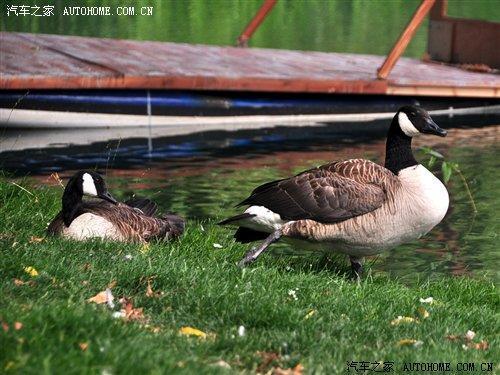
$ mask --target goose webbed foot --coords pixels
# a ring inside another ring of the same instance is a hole
[[[278,241],[282,235],[281,230],[277,230],[272,233],[257,247],[253,248],[248,252],[246,253],[244,257],[238,264],[240,267],[244,267],[250,264],[256,260],[271,244]]]
[[[349,259],[350,259],[352,274],[352,278],[358,280],[360,280],[363,272],[363,258],[359,257],[350,256]]]

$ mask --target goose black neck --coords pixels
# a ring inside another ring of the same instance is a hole
[[[407,136],[401,129],[398,122],[398,116],[396,115],[393,119],[387,135],[386,150],[385,167],[397,175],[401,169],[413,166],[418,164],[413,155],[411,145],[412,138]]]
[[[81,206],[83,194],[76,185],[76,179],[69,181],[64,191],[62,199],[62,214],[64,223],[68,228],[76,216]]]

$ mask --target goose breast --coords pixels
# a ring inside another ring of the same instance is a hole
[[[62,231],[62,236],[78,240],[84,240],[92,238],[105,238],[119,241],[123,241],[124,237],[122,234],[113,223],[104,217],[93,213],[87,212],[75,218],[69,227],[65,227]]]

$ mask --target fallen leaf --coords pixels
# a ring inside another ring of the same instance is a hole
[[[273,375],[302,375],[304,368],[300,363],[295,366],[295,367],[288,369],[283,369],[279,367],[274,368],[272,372]]]
[[[154,333],[159,333],[161,331],[161,327],[157,326],[152,326],[154,327],[150,327],[150,331]]]
[[[390,324],[394,326],[403,323],[419,323],[417,322],[419,321],[412,317],[402,316],[398,316],[396,319],[392,320]]]
[[[425,308],[421,307],[420,306],[417,310],[420,316],[424,319],[428,318],[430,315],[430,314]]]
[[[423,342],[419,340],[411,339],[401,339],[403,340],[399,340],[397,343],[398,346],[411,346],[418,347],[423,345]]]
[[[483,340],[477,343],[472,342],[476,335],[475,331],[469,330],[463,335],[448,335],[444,337],[451,341],[462,341],[462,348],[465,350],[471,349],[482,350],[486,350],[490,347],[487,341]]]
[[[110,289],[108,288],[104,291],[100,292],[94,296],[88,299],[87,298],[87,302],[90,302],[98,304],[102,304],[107,303],[108,307],[112,310],[115,306],[114,302],[114,297]]]
[[[24,268],[24,271],[32,277],[34,277],[38,276],[38,272],[35,268],[31,266],[28,266]]]
[[[150,245],[149,243],[145,243],[139,248],[141,249],[139,249],[141,253],[145,254],[146,253],[150,250]]]
[[[16,286],[20,286],[24,285],[29,284],[29,283],[19,279],[14,278],[16,279],[13,279],[13,281]]]
[[[79,346],[82,351],[86,351],[88,347],[88,343],[84,342],[85,343],[79,343]]]
[[[108,301],[109,294],[107,292],[108,288],[107,290],[100,292],[94,296],[88,299],[87,298],[87,302],[91,302],[93,303],[100,304],[107,303]]]
[[[31,244],[38,243],[42,243],[40,242],[44,241],[44,238],[42,237],[31,236],[29,242]]]
[[[156,293],[154,292],[152,287],[151,286],[151,279],[153,278],[149,277],[147,281],[148,285],[146,287],[146,297],[152,298],[155,297],[159,297],[163,294],[160,292]]]
[[[205,339],[207,336],[208,335],[204,332],[195,328],[186,326],[185,327],[181,327],[180,331],[179,329],[179,334],[187,336],[194,336],[199,337]]]
[[[154,297],[155,294],[152,289],[150,280],[148,278],[147,282],[147,286],[145,295],[148,297]]]
[[[313,315],[317,313],[317,310],[312,309],[312,310],[307,313],[304,318],[304,319],[308,319],[312,317]]]
[[[262,352],[260,351],[256,353],[261,357],[261,362],[257,368],[256,371],[258,373],[265,373],[267,372],[267,368],[272,364],[272,362],[278,361],[280,359],[280,355],[278,353],[272,352]]]
[[[471,348],[478,350],[487,350],[489,347],[489,345],[487,341],[483,340],[478,343],[472,343],[472,342],[468,344],[468,347]]]
[[[16,331],[22,329],[23,325],[21,322],[17,322],[17,320],[14,324],[14,328]]]
[[[123,318],[128,321],[135,321],[146,322],[146,318],[143,312],[143,308],[134,308],[133,304],[131,300],[127,298],[122,298],[122,302],[123,308],[120,310],[125,314]]]

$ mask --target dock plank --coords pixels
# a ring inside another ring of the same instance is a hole
[[[400,59],[387,80],[377,80],[375,71],[383,62],[384,56],[356,54],[227,47],[173,43],[52,35],[2,32],[0,36],[0,89],[53,89],[128,88],[222,90],[321,93],[416,95],[500,97],[500,75],[470,72],[454,67],[405,58]]]

